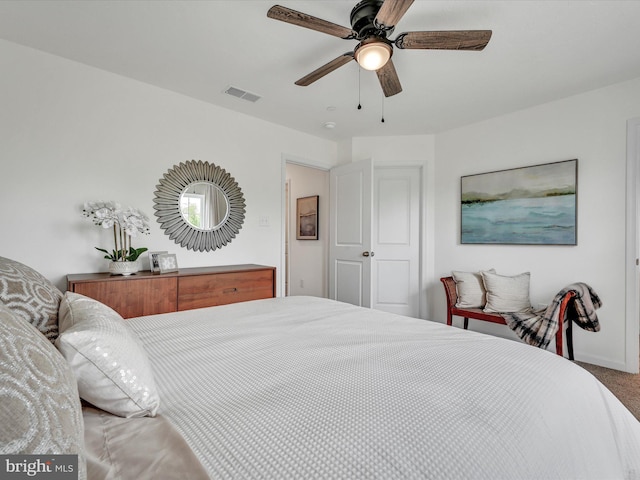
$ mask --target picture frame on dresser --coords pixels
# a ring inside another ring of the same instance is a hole
[[[178,271],[178,265],[177,258],[175,254],[164,253],[157,256],[158,260],[159,270],[160,274],[169,273]]]
[[[148,253],[150,267],[150,271],[153,273],[160,273],[160,266],[158,260],[159,255],[166,254],[169,252],[167,251],[154,251]]]

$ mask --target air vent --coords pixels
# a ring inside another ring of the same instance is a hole
[[[232,96],[254,103],[258,101],[261,97],[258,95],[254,94],[233,86],[229,86],[224,92],[225,93]]]

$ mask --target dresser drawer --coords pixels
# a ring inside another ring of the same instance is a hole
[[[266,298],[274,297],[274,269],[268,269],[262,270],[224,273],[212,275],[204,275],[186,276],[178,278],[178,310],[186,310]]]
[[[171,312],[176,311],[177,301],[177,278],[165,278],[125,279],[121,277],[116,277],[117,281],[96,281],[70,284],[70,290],[97,300],[109,306],[117,312],[124,318]]]

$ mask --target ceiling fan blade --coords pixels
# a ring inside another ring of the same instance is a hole
[[[385,96],[388,97],[398,94],[403,90],[393,63],[390,58],[387,63],[376,72],[380,83]]]
[[[457,50],[483,50],[488,43],[492,34],[492,30],[466,30],[464,31],[436,31],[414,32],[403,33],[396,38],[395,45],[401,49],[434,49]]]
[[[355,58],[353,52],[347,52],[315,70],[309,74],[295,82],[296,85],[303,86],[307,86],[316,81],[340,67],[348,63]]]
[[[385,0],[377,14],[375,20],[376,24],[385,28],[390,28],[395,26],[400,20],[415,0]]]
[[[274,5],[267,12],[268,17],[288,23],[311,29],[317,31],[345,39],[353,39],[357,36],[356,32],[349,28],[341,26],[331,22],[278,5]]]

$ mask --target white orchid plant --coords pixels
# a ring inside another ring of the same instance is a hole
[[[86,202],[82,212],[83,216],[92,220],[95,225],[100,226],[105,229],[113,228],[114,244],[114,249],[111,253],[107,250],[95,246],[97,250],[106,254],[104,258],[114,261],[136,261],[141,254],[149,249],[145,248],[133,248],[131,244],[131,238],[135,237],[139,234],[149,234],[150,231],[147,216],[139,210],[131,207],[122,208],[120,204],[111,201],[107,202]]]

